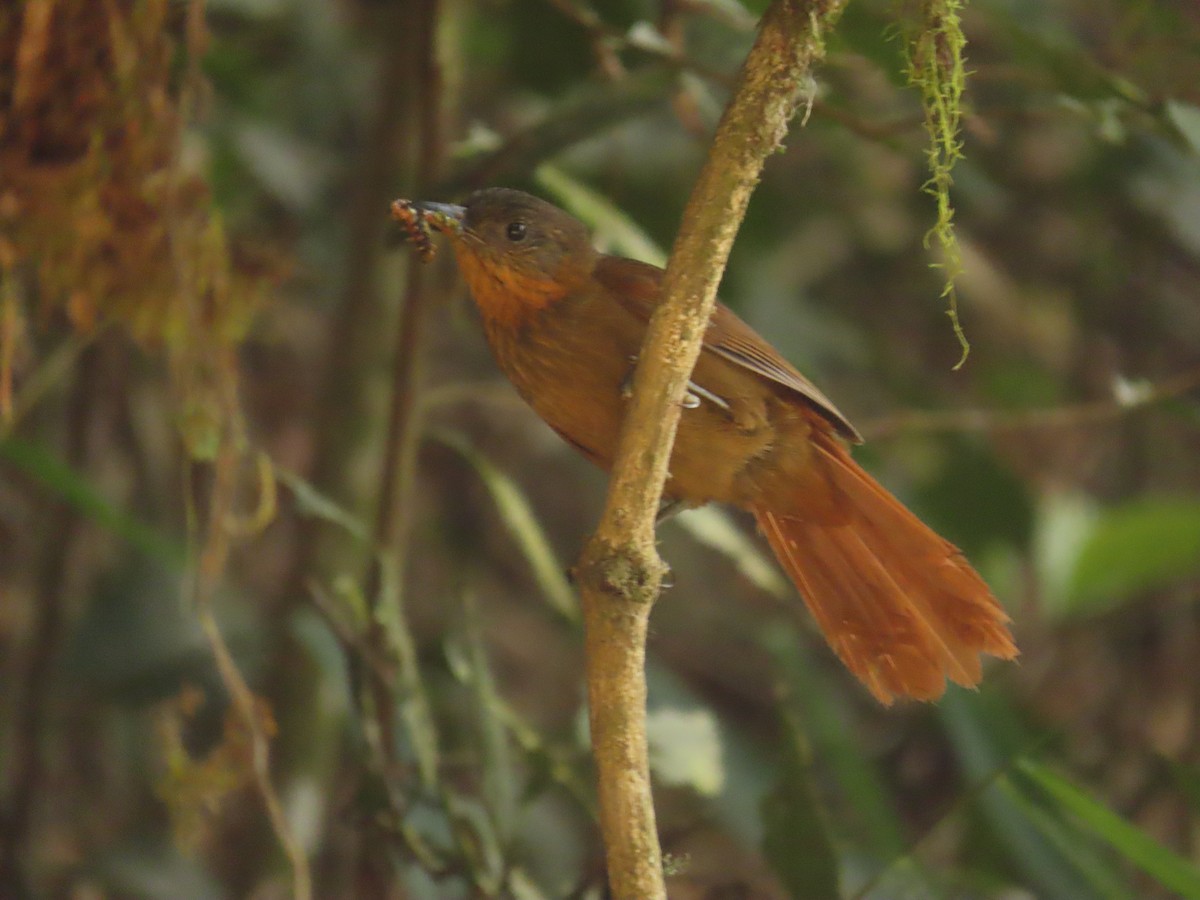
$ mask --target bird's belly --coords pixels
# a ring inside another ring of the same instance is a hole
[[[525,400],[547,424],[592,461],[607,469],[611,463],[623,413],[621,385],[632,363],[621,363],[621,350],[601,334],[585,344],[574,340],[564,341],[544,332],[520,333],[498,330],[487,335],[499,366]]]

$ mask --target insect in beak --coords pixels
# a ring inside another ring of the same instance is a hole
[[[431,239],[430,228],[449,234],[457,234],[461,229],[465,207],[449,204],[398,199],[391,206],[392,216],[405,228],[409,240],[416,249],[419,257],[423,262],[429,262],[435,256],[435,248]]]

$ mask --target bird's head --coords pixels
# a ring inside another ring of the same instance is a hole
[[[473,192],[461,206],[420,201],[406,204],[424,223],[450,237],[461,272],[485,318],[504,324],[518,324],[529,315],[581,289],[591,276],[597,257],[585,225],[566,212],[534,196],[516,190],[493,188]]]

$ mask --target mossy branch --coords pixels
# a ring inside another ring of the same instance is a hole
[[[766,12],[687,207],[665,275],[663,301],[650,324],[634,380],[634,393],[622,432],[603,516],[581,559],[579,574],[585,621],[591,734],[598,775],[601,826],[605,840],[610,887],[617,900],[653,900],[666,897],[651,792],[645,729],[645,642],[650,609],[659,593],[664,567],[655,548],[655,521],[687,381],[697,360],[727,257],[766,158],[780,146],[814,64],[824,55],[824,34],[840,14],[846,0],[775,0]]]
[[[958,369],[966,362],[970,347],[959,318],[956,282],[963,270],[961,253],[953,223],[954,210],[950,198],[953,166],[962,158],[962,143],[959,137],[963,93],[966,77],[962,55],[966,42],[959,15],[964,0],[921,0],[920,21],[913,29],[907,44],[907,76],[910,84],[920,91],[925,113],[925,124],[930,142],[927,153],[930,176],[922,188],[936,201],[937,215],[935,223],[926,234],[924,243],[927,248],[936,240],[941,251],[941,260],[930,265],[943,270],[945,279],[941,295],[947,303],[947,312],[961,349],[961,357],[953,368]]]

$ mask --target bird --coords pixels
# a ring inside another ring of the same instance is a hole
[[[863,439],[832,401],[732,310],[716,303],[685,395],[663,501],[692,508],[716,501],[750,512],[834,652],[879,702],[887,706],[897,699],[937,700],[949,681],[973,688],[982,680],[982,654],[1008,660],[1018,655],[1005,610],[956,546],[935,533],[855,462],[847,448]],[[537,415],[582,455],[605,470],[611,468],[639,352],[651,317],[662,298],[662,268],[595,250],[587,226],[567,212],[531,194],[508,188],[486,188],[470,194],[460,204],[398,200],[391,207],[424,259],[433,255],[430,228],[447,236],[499,368]]]

